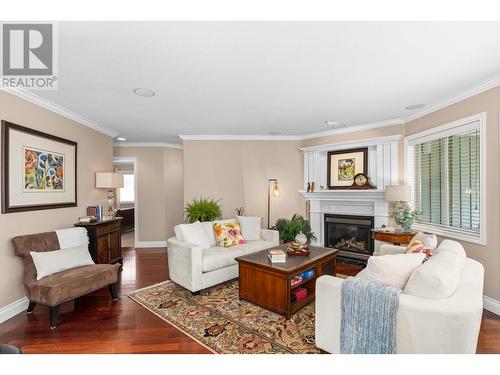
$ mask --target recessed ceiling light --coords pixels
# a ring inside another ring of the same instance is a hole
[[[283,133],[281,132],[277,131],[273,131],[268,133],[271,135],[280,135]]]
[[[126,141],[126,138],[124,137],[117,137],[116,140],[118,141],[122,141],[120,142]]]
[[[132,91],[136,94],[136,95],[146,97],[151,97],[155,96],[156,93],[153,90],[144,88],[137,88]]]
[[[325,123],[325,125],[332,128],[338,128],[343,127],[346,125],[342,123],[339,121],[335,121],[327,120],[323,122]]]
[[[426,104],[412,104],[414,105],[410,105],[405,108],[408,110],[413,110],[420,109],[426,106],[424,105]]]

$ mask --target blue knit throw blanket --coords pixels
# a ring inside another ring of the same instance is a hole
[[[349,277],[342,285],[342,308],[340,343],[340,353],[345,354],[396,354],[397,348],[396,331],[400,289],[365,279]]]

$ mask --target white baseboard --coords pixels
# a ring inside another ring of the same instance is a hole
[[[22,298],[0,309],[0,323],[4,322],[5,321],[22,312],[27,310],[29,303],[28,299],[25,297]]]
[[[494,299],[487,296],[483,296],[483,308],[495,314],[500,316],[500,301],[498,301]]]
[[[167,241],[136,241],[135,244],[135,248],[146,248],[163,247],[167,247]]]

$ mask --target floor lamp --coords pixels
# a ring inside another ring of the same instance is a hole
[[[279,181],[276,179],[268,179],[268,192],[267,217],[268,221],[267,226],[268,230],[270,228],[271,216],[270,218],[271,212],[271,194],[272,192],[272,196],[276,197],[280,195],[280,190]]]

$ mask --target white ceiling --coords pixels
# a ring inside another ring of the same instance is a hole
[[[267,135],[271,132],[280,132],[284,135],[298,135],[327,130],[324,120],[338,120],[349,126],[407,117],[417,112],[404,109],[410,104],[425,103],[427,108],[482,82],[500,74],[500,22],[486,23],[442,22],[438,23],[396,22],[60,22],[59,27],[59,91],[40,91],[36,94],[134,142],[179,142],[178,134]],[[132,90],[139,87],[152,89],[158,94],[150,99],[133,95]]]

